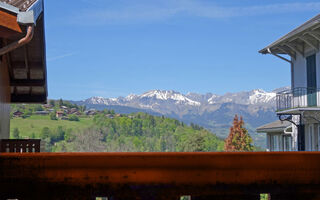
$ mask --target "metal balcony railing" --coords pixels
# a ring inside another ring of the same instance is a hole
[[[299,87],[293,89],[284,91],[277,93],[276,97],[277,111],[281,111],[289,109],[299,108],[316,107],[320,107],[320,89],[318,88],[307,88]]]
[[[1,139],[0,142],[0,152],[5,153],[27,153],[40,152],[40,144],[41,140],[39,139]]]

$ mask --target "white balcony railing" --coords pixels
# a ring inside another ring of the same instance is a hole
[[[279,93],[277,93],[276,99],[277,107],[277,111],[281,111],[296,108],[318,107],[320,107],[320,89],[318,88],[306,88],[298,87],[300,88],[296,88],[289,90],[283,91]]]

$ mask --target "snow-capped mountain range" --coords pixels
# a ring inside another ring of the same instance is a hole
[[[211,93],[204,94],[192,93],[183,94],[172,90],[151,90],[141,94],[131,94],[125,97],[112,98],[94,97],[81,101],[73,102],[81,105],[85,105],[89,108],[102,109],[113,109],[119,113],[145,112],[156,115],[163,115],[181,120],[187,123],[193,122],[211,130],[219,136],[226,137],[228,133],[230,125],[235,114],[242,115],[249,129],[249,131],[253,136],[254,140],[262,147],[265,143],[264,135],[259,135],[255,133],[255,128],[262,125],[273,121],[277,119],[275,112],[276,98],[276,93],[291,88],[287,87],[282,87],[269,92],[259,89],[234,93],[227,93],[223,95],[219,95]]]
[[[128,106],[135,105],[135,107],[145,108],[146,107],[152,108],[154,106],[159,106],[160,103],[168,103],[176,105],[190,106],[199,107],[203,106],[216,104],[227,103],[231,102],[237,104],[249,105],[258,104],[272,104],[275,102],[276,92],[267,92],[261,89],[256,89],[248,92],[228,93],[224,95],[218,95],[210,93],[204,94],[190,93],[184,94],[171,90],[151,90],[140,95],[131,94],[126,97],[110,98],[94,97],[81,101],[85,104],[102,105],[115,105]]]

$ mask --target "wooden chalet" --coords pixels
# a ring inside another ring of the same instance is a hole
[[[62,118],[64,115],[64,111],[60,110],[56,111],[56,117],[58,118]]]
[[[0,87],[0,139],[9,139],[9,124],[10,103],[46,103],[47,95],[46,62],[45,55],[44,19],[43,12],[43,0],[30,0],[26,1],[16,0],[0,0]]]

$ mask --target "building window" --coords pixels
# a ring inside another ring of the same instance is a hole
[[[272,135],[272,142],[271,140],[272,147],[271,151],[280,151],[280,143],[281,145],[280,141],[279,137],[280,138],[278,134],[274,134],[276,135]]]
[[[315,130],[315,128],[314,124],[310,124],[306,127],[308,127],[305,135],[305,146],[307,151],[317,151],[319,147],[318,142],[319,144],[318,139],[319,138],[318,135],[317,130]]]
[[[292,136],[290,135],[285,135],[283,136],[284,144],[284,151],[292,151]]]
[[[320,151],[320,124],[318,124],[318,128],[317,131],[318,129],[317,136],[317,148],[318,146],[317,150]]]

